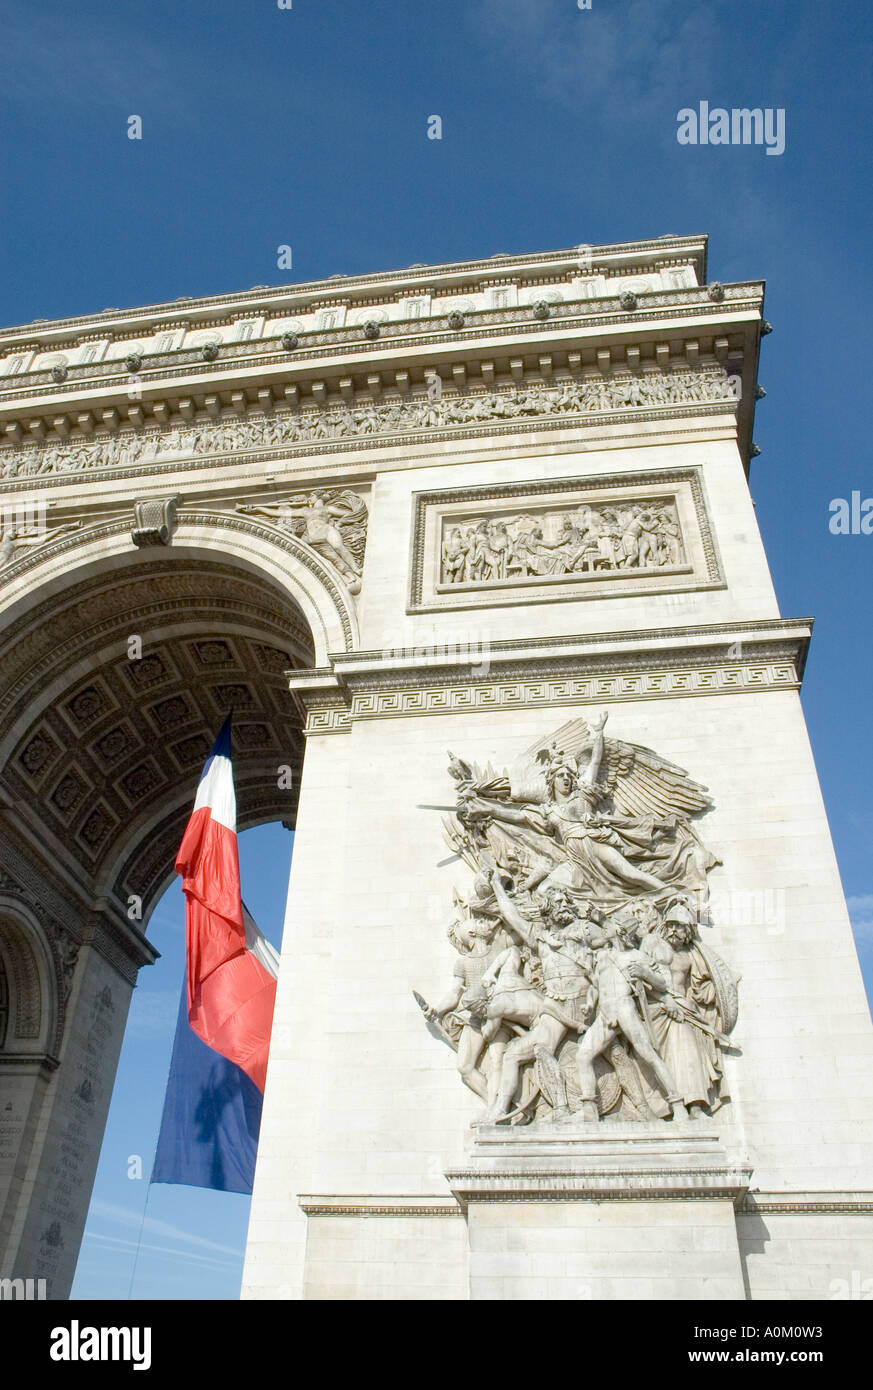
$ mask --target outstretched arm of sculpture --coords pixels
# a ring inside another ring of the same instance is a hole
[[[447,1013],[457,1008],[460,1002],[463,993],[464,985],[462,979],[456,979],[451,988],[437,1003],[430,1008],[428,1016],[439,1020]]]
[[[426,1018],[438,1023],[446,1014],[459,1007],[465,988],[465,974],[463,962],[459,960],[453,965],[453,983],[444,996],[434,1005],[426,1008],[422,1005]]]
[[[261,514],[281,518],[287,517],[291,511],[290,507],[285,503],[273,505],[260,505],[256,507],[247,505],[242,503],[237,503],[235,510],[241,512],[245,512],[256,511]]]
[[[491,876],[491,881],[500,914],[509,930],[522,939],[528,946],[533,947],[535,943],[533,935],[529,924],[509,897],[500,880],[499,872],[495,870]]]
[[[580,781],[590,788],[597,782],[604,751],[604,737],[603,730],[608,718],[608,713],[604,711],[599,717],[592,720],[590,724],[592,735],[592,744],[588,764],[584,772],[580,772]]]
[[[477,795],[466,798],[460,804],[458,810],[471,819],[484,819],[488,817],[510,824],[526,827],[532,826],[531,818],[526,811],[510,807],[503,802]],[[539,824],[533,827],[540,830]]]

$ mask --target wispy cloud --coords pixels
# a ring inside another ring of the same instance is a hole
[[[580,12],[569,0],[479,0],[468,16],[479,42],[498,57],[511,59],[526,70],[528,83],[535,83],[540,92],[577,110],[601,103],[607,97],[610,122],[635,121],[668,99],[671,103],[684,81],[691,77],[693,94],[714,77],[720,61],[719,38],[722,28],[710,5],[698,4],[680,7],[671,0],[632,0],[628,3],[600,3],[591,11]]]
[[[110,106],[131,113],[138,109],[133,103],[147,95],[165,111],[184,103],[184,89],[169,70],[168,53],[141,27],[133,32],[122,10],[114,16],[106,11],[99,25],[87,26],[78,8],[42,7],[28,3],[10,5],[4,10],[2,55],[0,69],[5,97],[32,101],[34,94],[33,73],[39,73],[42,89],[51,91],[55,108]]]
[[[128,1023],[128,1031],[138,1036],[155,1037],[166,1037],[174,1032],[179,1005],[179,994],[177,990],[148,991],[138,989],[133,996]]]
[[[152,1235],[178,1241],[187,1245],[229,1255],[239,1258],[242,1252],[233,1248],[204,1238],[183,1230],[168,1222],[147,1215],[143,1221],[142,1214],[116,1204],[96,1199],[92,1202],[89,1214],[89,1223],[96,1219],[139,1230]],[[94,1232],[89,1229],[88,1235],[99,1235],[101,1232]]]
[[[164,1254],[179,1259],[184,1259],[186,1263],[195,1263],[209,1268],[220,1269],[235,1265],[242,1256],[244,1251],[231,1251],[232,1259],[212,1258],[174,1247],[113,1237],[86,1231],[82,1242],[106,1249],[127,1252],[147,1251],[154,1254]]]

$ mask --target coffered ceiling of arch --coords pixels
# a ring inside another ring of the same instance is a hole
[[[162,559],[134,563],[82,582],[39,605],[0,638],[0,739],[8,748],[0,780],[3,795],[43,845],[57,848],[80,881],[94,892],[141,896],[146,913],[168,880],[202,766],[220,724],[230,709],[234,715],[234,758],[240,828],[276,819],[293,824],[303,747],[300,718],[283,672],[313,662],[312,640],[304,618],[290,599],[227,562]],[[293,769],[292,789],[279,788],[278,768],[286,764]],[[129,658],[129,638],[142,638],[142,657]]]

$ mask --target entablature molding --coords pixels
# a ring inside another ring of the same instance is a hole
[[[525,358],[547,374],[572,366],[575,358],[591,369],[601,364],[636,371],[647,363],[676,364],[732,360],[755,367],[763,299],[762,284],[728,286],[723,302],[715,304],[700,290],[642,294],[633,312],[622,308],[617,298],[550,304],[548,317],[536,318],[530,306],[460,311],[423,321],[381,322],[380,310],[371,308],[367,323],[283,336],[297,345],[291,349],[275,339],[224,343],[219,357],[216,343],[183,347],[180,327],[178,345],[161,354],[128,354],[136,373],[122,360],[101,358],[76,367],[61,352],[35,357],[42,370],[0,376],[0,416],[14,431],[81,432],[115,428],[126,418],[148,417],[156,403],[173,411],[218,392],[227,405],[236,391],[267,409],[283,399],[286,387],[305,397],[312,380],[334,382],[349,375],[364,389],[375,380],[379,389],[406,388],[406,381],[419,382],[425,370],[451,374],[453,366],[472,376],[506,373]]]
[[[591,366],[600,350],[609,352],[613,363],[657,359],[756,355],[764,288],[759,281],[728,286],[716,304],[704,288],[646,291],[634,296],[634,309],[625,308],[618,291],[600,298],[544,298],[532,304],[479,308],[464,300],[464,309],[435,305],[432,317],[390,320],[378,306],[362,304],[350,321],[344,305],[334,301],[334,311],[344,322],[328,327],[298,325],[290,336],[280,322],[255,341],[201,331],[194,342],[187,341],[187,325],[178,323],[161,335],[167,342],[163,349],[122,353],[134,345],[121,342],[115,355],[107,356],[108,340],[83,364],[69,360],[85,339],[46,352],[20,351],[12,360],[29,366],[0,374],[0,413],[52,415],[66,409],[76,429],[76,411],[104,406],[115,398],[128,403],[135,380],[139,398],[199,389],[206,378],[217,391],[259,375],[263,383],[348,370],[389,372],[392,362],[413,369],[431,357],[444,364],[458,353],[470,362],[495,353],[555,353],[554,366],[564,366],[567,352],[579,351]],[[318,319],[332,311],[322,304]]]
[[[427,389],[391,397],[371,393],[363,399],[317,393],[304,408],[298,401],[270,411],[251,410],[242,392],[235,408],[202,418],[161,417],[159,427],[121,429],[91,437],[56,439],[35,438],[0,450],[0,487],[5,491],[75,484],[95,471],[108,480],[135,474],[174,473],[231,463],[238,467],[241,454],[252,454],[260,462],[318,455],[479,437],[504,438],[537,430],[578,430],[605,422],[616,425],[692,419],[736,418],[739,436],[747,434],[749,404],[744,381],[716,363],[702,367],[665,370],[588,372],[582,368],[546,379],[531,372],[489,387],[470,388],[469,380],[429,395]]]
[[[305,734],[348,733],[357,720],[614,702],[799,689],[811,631],[810,619],[774,619],[739,623],[540,639],[501,640],[473,650],[467,641],[395,648],[384,652],[348,653],[331,658],[331,669],[289,673],[289,685],[306,712]]]

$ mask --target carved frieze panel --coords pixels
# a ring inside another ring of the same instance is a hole
[[[490,390],[452,391],[381,401],[332,401],[323,407],[297,408],[212,422],[204,420],[163,429],[123,430],[113,435],[22,444],[0,452],[0,480],[40,479],[101,469],[157,469],[166,461],[220,457],[250,450],[345,447],[377,437],[407,436],[422,431],[496,431],[513,424],[517,428],[619,412],[652,419],[651,412],[722,405],[737,409],[737,381],[718,366],[699,370],[615,374],[607,378],[568,377],[553,385],[533,383]]]
[[[607,597],[722,585],[723,579],[698,468],[664,472],[514,484],[415,494],[410,605],[412,611],[562,598]]]

